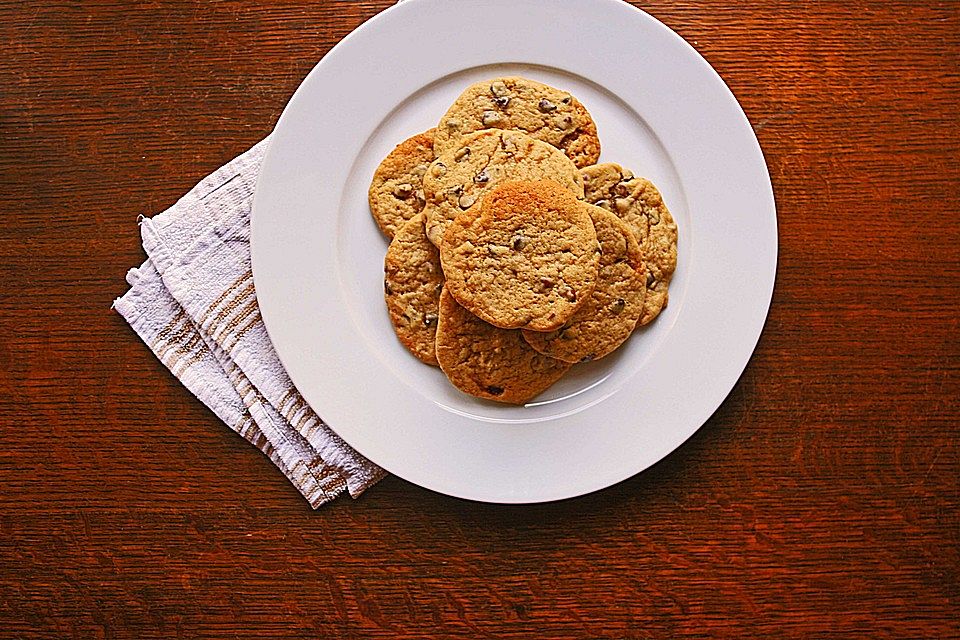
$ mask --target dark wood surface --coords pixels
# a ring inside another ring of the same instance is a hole
[[[164,209],[202,177],[267,134],[298,83],[325,51],[389,1],[291,2],[0,1],[0,374],[0,636],[15,638],[539,637],[544,638],[833,637],[960,637],[960,457],[958,451],[960,388],[960,4],[953,2],[638,2],[692,43],[725,77],[756,129],[770,168],[779,209],[780,261],[772,310],[756,354],[728,400],[690,441],[650,471],[598,494],[556,504],[509,508],[457,501],[389,477],[357,501],[342,498],[315,513],[262,455],[233,434],[175,381],[109,306],[124,289],[124,271],[142,260],[135,218]]]

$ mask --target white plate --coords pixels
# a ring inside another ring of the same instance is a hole
[[[583,0],[562,4],[549,0],[414,0],[392,7],[361,26],[330,51],[300,86],[280,118],[260,175],[254,205],[252,242],[255,283],[263,318],[281,359],[304,398],[343,439],[386,470],[424,487],[455,496],[491,502],[518,503],[562,499],[601,489],[638,473],[671,452],[699,428],[729,393],[748,361],[764,323],[773,288],[777,250],[775,206],[768,174],[756,137],[733,95],[712,68],[681,38],[653,18],[619,0]],[[657,320],[609,358],[577,368],[530,406],[512,407],[472,399],[452,388],[439,370],[419,363],[396,341],[384,306],[382,261],[388,244],[368,214],[366,191],[375,166],[401,139],[435,125],[453,99],[471,82],[500,74],[520,74],[569,90],[589,108],[599,128],[603,161],[616,161],[657,183],[679,227],[679,265],[670,289],[670,304]]]

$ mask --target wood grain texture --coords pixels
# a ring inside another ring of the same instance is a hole
[[[958,637],[960,601],[960,375],[960,214],[960,5],[954,2],[656,1],[637,3],[688,39],[725,77],[756,129],[770,166],[779,210],[780,261],[772,311],[755,356],[728,400],[689,442],[651,470],[606,491],[576,500],[530,507],[490,506],[445,498],[390,477],[357,501],[342,499],[314,513],[265,458],[222,425],[178,384],[109,308],[127,268],[141,262],[135,216],[159,212],[208,173],[267,134],[296,85],[327,49],[390,1],[47,2],[0,0],[0,385],[0,638],[134,638],[317,637],[451,638]]]

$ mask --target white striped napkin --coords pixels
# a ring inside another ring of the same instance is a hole
[[[201,181],[172,207],[152,218],[141,218],[141,236],[148,260],[126,276],[131,288],[113,305],[171,372],[227,425],[266,454],[315,508],[347,490],[354,498],[385,475],[382,470],[358,454],[326,426],[301,397],[284,370],[272,346],[259,313],[252,276],[249,239],[253,190],[266,146],[266,139]]]

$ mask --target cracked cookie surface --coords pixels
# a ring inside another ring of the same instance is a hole
[[[595,285],[599,259],[599,249],[593,223],[586,207],[561,185],[551,180],[506,182],[486,194],[479,205],[460,213],[447,230],[440,248],[441,262],[447,279],[446,287],[457,301],[473,314],[494,325],[505,329],[524,328],[539,331],[551,331],[560,327],[587,301]]]
[[[584,202],[581,207],[587,208],[593,221],[601,251],[599,268],[594,291],[582,307],[558,330],[547,332],[523,331],[523,337],[536,351],[570,363],[582,362],[601,358],[618,348],[631,334],[644,310],[646,274],[640,247],[628,225],[612,213]]]
[[[491,79],[471,85],[460,95],[442,118],[437,128],[436,145],[439,155],[453,148],[461,136],[480,130],[493,128],[518,130],[560,149],[580,168],[596,163],[600,153],[600,143],[595,123],[585,107],[571,94],[542,83],[519,77],[511,76]]]
[[[614,163],[604,163],[582,169],[585,188],[585,200],[614,213],[630,226],[641,246],[647,271],[647,289],[644,312],[639,321],[641,325],[649,324],[667,304],[669,284],[676,269],[678,233],[677,226],[656,187],[647,179],[635,176],[629,171]]]
[[[425,236],[423,221],[425,216],[421,213],[409,220],[398,232],[388,248],[385,260],[384,294],[392,325],[399,341],[419,359],[428,364],[438,366],[435,348],[439,298],[444,278],[437,249]]]
[[[368,191],[368,202],[373,217],[381,231],[392,239],[405,222],[421,212],[425,203],[422,182],[423,177],[430,163],[435,159],[434,148],[434,128],[416,135],[400,143],[381,163],[375,172]]]
[[[476,397],[504,403],[522,404],[534,398],[556,382],[570,368],[570,364],[538,353],[525,342],[519,330],[500,329],[476,317],[457,303],[445,288],[440,297],[436,352],[440,366],[452,384],[462,391]]]
[[[492,129],[474,133],[462,138],[450,149],[438,157],[427,170],[423,183],[427,204],[425,210],[427,235],[433,243],[439,246],[444,232],[459,213],[474,206],[485,193],[506,180],[529,180],[552,179],[565,187],[578,198],[583,198],[582,177],[573,163],[556,148],[519,132]]]

